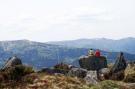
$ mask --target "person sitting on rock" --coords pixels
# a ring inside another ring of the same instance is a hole
[[[101,54],[99,49],[97,49],[95,53],[96,58],[97,57],[100,57]]]
[[[92,49],[91,48],[88,52],[88,56],[94,56],[94,50]]]

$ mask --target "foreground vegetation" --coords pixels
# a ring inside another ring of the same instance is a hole
[[[133,83],[135,80],[135,65],[129,66],[127,68],[125,72],[125,79],[122,81],[106,80],[98,82],[98,84],[94,85],[86,84],[86,83],[83,79],[75,77],[71,77],[63,74],[50,74],[43,72],[35,72],[32,67],[28,66],[20,65],[5,70],[1,70],[0,75],[0,89],[134,89],[135,85]],[[57,68],[58,68],[58,66],[54,66]]]
[[[11,80],[2,82],[0,86],[1,88],[12,89],[115,89],[113,88],[120,89],[131,89],[127,87],[126,86],[126,85],[122,83],[120,83],[116,81],[108,80],[100,82],[96,85],[89,85],[85,83],[86,82],[81,79],[67,76],[61,74],[57,74],[53,75],[42,73],[32,73],[32,74],[22,77],[23,78],[19,81]]]

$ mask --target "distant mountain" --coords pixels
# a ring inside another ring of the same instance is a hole
[[[119,39],[121,40],[115,40],[103,38],[95,39],[82,39],[67,41],[50,42],[47,43],[51,44],[60,45],[67,47],[71,47],[82,48],[92,48],[104,50],[109,51],[122,51],[127,52],[133,54],[135,54],[135,38],[134,38],[128,37],[130,38]]]
[[[37,68],[46,67],[51,67],[56,64],[62,62],[63,62],[76,65],[77,67],[78,65],[78,60],[80,56],[85,55],[87,54],[88,48],[81,48],[67,47],[56,45],[49,44],[37,42],[34,42],[26,40],[18,40],[16,41],[1,41],[0,44],[0,62],[2,66],[4,62],[4,61],[10,57],[14,55],[15,55],[21,58],[23,62],[23,63],[31,65]],[[116,57],[117,53],[118,52],[110,52],[102,51],[102,55],[103,55],[107,56],[108,60],[108,62],[113,62]],[[125,53],[125,56],[127,60],[133,60],[135,59],[135,55],[127,53]]]

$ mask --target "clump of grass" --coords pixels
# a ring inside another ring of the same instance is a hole
[[[28,75],[27,75],[23,77],[21,81],[28,84],[32,84],[34,80],[38,78],[36,75],[32,74]]]
[[[110,70],[111,70],[114,64],[112,63],[111,63],[107,65]]]
[[[61,63],[56,65],[55,64],[54,68],[57,69],[68,71],[70,70],[67,64]]]
[[[90,89],[128,89],[126,87],[118,84],[118,82],[110,80],[106,80],[106,81],[99,82],[98,84],[91,87]]]
[[[2,88],[3,89],[3,88],[6,89],[4,88],[9,89],[18,89],[18,87],[21,87],[22,88],[26,86],[28,82],[29,83],[33,81],[33,80],[31,76],[29,77],[26,76],[34,72],[33,68],[29,66],[23,65],[16,65],[16,66],[8,68],[5,69],[0,71],[0,89]]]
[[[125,75],[124,82],[129,82],[134,83],[135,81],[135,64],[131,65],[129,64],[126,69],[125,71]]]

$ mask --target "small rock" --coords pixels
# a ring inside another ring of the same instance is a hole
[[[88,71],[86,77],[83,79],[85,80],[87,84],[97,84],[98,79],[97,76],[97,71]]]
[[[84,78],[86,76],[87,72],[87,70],[82,68],[72,68],[68,73],[69,76],[74,76],[75,78],[75,76],[80,78]]]
[[[69,69],[76,68],[76,67],[72,65],[68,65],[68,67]]]
[[[102,80],[108,79],[110,70],[108,69],[110,68],[104,68],[98,71],[98,77],[101,81]]]

